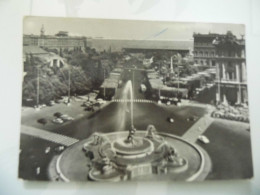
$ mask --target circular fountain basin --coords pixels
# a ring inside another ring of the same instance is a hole
[[[195,144],[186,141],[177,136],[163,133],[157,133],[162,136],[169,145],[175,148],[178,153],[184,160],[184,166],[177,166],[173,163],[167,165],[167,169],[165,173],[161,174],[154,173],[154,170],[150,168],[157,159],[163,159],[161,150],[157,151],[157,145],[152,141],[145,138],[146,132],[144,131],[137,131],[134,136],[135,137],[145,140],[140,144],[130,150],[128,145],[124,141],[128,134],[127,130],[120,132],[113,132],[104,134],[111,144],[111,149],[105,145],[101,148],[110,160],[112,167],[108,167],[104,173],[99,172],[99,170],[92,166],[92,161],[82,150],[84,144],[90,140],[89,138],[82,140],[68,148],[57,158],[53,159],[49,167],[49,179],[54,180],[58,177],[64,181],[84,181],[88,180],[103,181],[136,180],[184,180],[188,181],[197,180],[204,180],[211,168],[211,162],[206,152],[201,148]],[[132,171],[137,170],[138,175],[131,175],[131,177],[126,176],[122,170],[125,166],[127,168],[129,167]],[[138,158],[127,158],[127,156],[135,156]],[[140,172],[146,170],[144,174]],[[115,153],[109,152],[111,150]]]

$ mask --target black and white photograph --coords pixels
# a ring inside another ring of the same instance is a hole
[[[247,41],[245,25],[241,24],[217,23],[177,22],[133,20],[63,18],[55,17],[26,16],[23,22],[22,60],[23,64],[19,162],[18,177],[25,180],[59,182],[112,182],[135,181],[183,181],[232,180],[251,179],[253,175],[250,128],[247,76],[246,45]]]

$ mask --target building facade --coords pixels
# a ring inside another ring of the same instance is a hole
[[[223,36],[221,35],[211,33],[207,34],[194,33],[193,35],[194,41],[194,47],[193,51],[194,59],[194,63],[197,64],[203,65],[214,66],[216,65],[215,59],[214,59],[216,51],[215,52],[215,47],[213,44],[213,40],[218,36]]]
[[[222,36],[217,36],[212,43],[215,47],[215,56],[213,59],[215,60],[217,72],[216,79],[217,90],[216,97],[217,102],[222,102],[232,104],[248,104],[247,83],[246,61],[245,56],[245,41],[243,38],[239,39],[229,31],[226,35]]]
[[[55,35],[45,35],[45,31],[43,27],[42,28],[40,32],[40,35],[24,35],[23,38],[23,45],[26,46],[36,46],[44,48],[52,49],[56,49],[61,50],[59,49],[66,50],[64,49],[71,50],[80,50],[84,51],[84,50],[87,46],[87,39],[86,37],[74,36],[69,36],[67,31],[62,31],[59,32]]]

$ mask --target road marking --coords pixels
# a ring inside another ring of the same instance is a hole
[[[142,99],[134,99],[133,102],[141,103],[157,103],[155,102],[150,100]],[[111,101],[113,102],[132,102],[130,99],[115,99],[113,100]]]
[[[55,133],[49,132],[48,131],[36,128],[23,125],[21,127],[21,133],[24,134],[39,138],[50,141],[56,143],[61,144],[67,146],[69,146],[79,141],[78,139],[73,138],[63,135]]]

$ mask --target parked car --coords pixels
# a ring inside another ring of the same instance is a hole
[[[209,139],[205,136],[203,135],[199,135],[198,138],[199,141],[205,144],[206,144],[210,143]]]
[[[64,121],[70,121],[75,119],[67,115],[64,114],[59,117],[59,118],[63,120]]]
[[[102,104],[106,103],[106,101],[100,98],[98,98],[97,101],[98,103]]]
[[[87,111],[91,111],[94,112],[95,110],[93,106],[88,106],[83,110]]]
[[[62,124],[64,121],[62,119],[58,118],[55,118],[51,121],[54,123],[58,124]]]
[[[47,121],[45,118],[40,118],[42,119],[38,119],[37,122],[44,125],[48,122]]]
[[[98,102],[96,102],[91,105],[89,106],[100,107],[101,104]]]
[[[53,116],[57,117],[58,119],[62,114],[60,112],[56,112],[56,114],[55,112]]]
[[[87,101],[83,103],[82,106],[85,107],[90,106],[94,103],[90,101]]]
[[[46,104],[42,104],[41,106],[40,104],[41,108],[45,108],[46,106]]]
[[[55,103],[52,99],[52,101],[50,101],[48,105],[51,106],[55,105]]]

